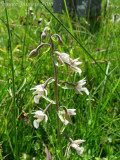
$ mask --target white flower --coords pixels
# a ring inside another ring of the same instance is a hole
[[[74,140],[70,146],[76,150],[78,151],[76,152],[80,155],[83,153],[84,149],[84,147],[79,147],[79,144],[85,142],[85,140],[77,139],[79,140]]]
[[[73,148],[76,150],[77,150],[78,155],[82,156],[80,155],[83,153],[84,149],[84,147],[79,147],[79,145],[72,143],[71,146]]]
[[[82,72],[82,70],[76,66],[78,66],[78,65],[82,64],[82,62],[78,62],[78,60],[79,58],[73,60],[71,58],[70,67],[73,71],[80,73],[79,74],[83,73]]]
[[[41,84],[43,85],[38,85],[33,88],[29,89],[31,90],[35,90],[33,89],[37,90],[32,93],[35,95],[34,98],[35,103],[39,104],[39,101],[40,97],[44,96],[44,92],[47,97],[47,91],[43,86],[45,85]]]
[[[53,52],[56,53],[58,56],[59,54],[59,60],[63,63],[64,63],[68,64],[70,68],[74,71],[79,73],[80,75],[82,72],[82,70],[76,66],[78,66],[78,65],[82,64],[82,62],[78,62],[78,60],[79,58],[74,59],[74,60],[71,58],[69,57],[71,56],[66,53],[61,53],[57,51]]]
[[[66,125],[69,123],[62,115],[59,110],[58,115],[59,117],[62,122]]]
[[[73,124],[72,123],[72,121],[70,116],[72,115],[76,115],[75,110],[77,109],[67,109],[62,111],[61,112],[60,110],[58,114],[61,121],[66,125],[69,123]],[[62,108],[62,107],[61,106],[61,108]],[[65,116],[62,116],[63,115]]]
[[[57,51],[53,52],[56,53],[58,56],[59,54],[59,60],[63,63],[71,64],[70,63],[70,56],[66,53],[61,53]]]
[[[46,114],[44,112],[40,111],[36,111],[30,114],[35,114],[35,116],[33,117],[38,118],[33,121],[33,126],[37,129],[39,127],[39,123],[45,118],[45,122],[47,122],[48,118]]]
[[[85,78],[81,80],[76,83],[75,89],[77,94],[81,94],[82,96],[82,92],[80,91],[84,91],[88,96],[89,94],[89,92],[87,88],[86,87],[82,87],[85,83],[86,85],[86,81]]]
[[[46,31],[50,28],[46,27],[45,27],[41,35],[41,38],[42,40],[46,38],[47,34]]]

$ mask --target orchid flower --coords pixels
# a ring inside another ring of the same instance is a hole
[[[67,139],[68,139],[71,144],[70,145],[67,149],[68,154],[70,150],[70,147],[74,148],[74,149],[78,151],[76,152],[80,155],[83,153],[84,149],[83,147],[79,147],[79,144],[85,142],[85,140],[77,139],[79,140],[75,140],[73,141],[64,131],[63,133]]]
[[[42,40],[46,38],[47,34],[46,31],[50,28],[46,27],[45,27],[41,35],[41,38]]]
[[[35,95],[34,98],[35,103],[39,104],[39,100],[41,96],[42,98],[44,96],[44,92],[47,97],[47,90],[45,89],[43,84],[40,85],[38,85],[33,88],[29,89],[31,90],[35,90],[33,89],[37,90],[32,93]]]
[[[82,96],[82,91],[84,91],[88,96],[89,94],[89,92],[87,88],[82,86],[85,84],[86,84],[86,82],[85,78],[81,80],[76,83],[75,88],[77,94],[81,94]]]
[[[78,60],[79,58],[73,60],[73,59],[69,57],[71,56],[66,53],[61,53],[57,51],[53,52],[56,53],[59,57],[59,59],[61,62],[66,64],[69,65],[70,68],[74,71],[79,73],[80,75],[82,72],[82,70],[76,66],[78,66],[78,65],[82,64],[82,62],[78,62]]]
[[[77,150],[78,155],[81,155],[83,153],[84,149],[84,147],[79,147],[79,144],[85,142],[85,140],[77,139],[79,140],[74,140],[70,146],[76,150]]]
[[[76,115],[75,110],[77,109],[66,109],[66,107],[65,106],[61,106],[59,107],[65,109],[63,111],[59,111],[58,115],[59,115],[60,120],[66,125],[69,123],[73,124],[72,123],[72,121],[70,116],[72,115]],[[63,115],[65,116],[62,116]]]
[[[35,116],[33,117],[38,118],[33,121],[33,126],[37,129],[39,127],[39,123],[45,118],[45,122],[47,122],[48,118],[46,114],[42,111],[38,110],[39,111],[36,111],[30,114],[35,114]]]

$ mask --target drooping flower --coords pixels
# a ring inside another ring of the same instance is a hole
[[[73,148],[76,150],[77,150],[78,155],[82,156],[80,155],[83,153],[84,149],[84,147],[79,147],[79,145],[72,143],[71,146]]]
[[[39,85],[38,85],[33,88],[29,89],[31,90],[35,90],[33,89],[37,90],[32,93],[35,95],[34,98],[35,103],[39,104],[39,101],[40,97],[44,96],[44,93],[47,97],[47,90],[45,89],[43,84]]]
[[[44,118],[46,123],[48,119],[48,118],[46,114],[42,111],[38,110],[39,111],[36,111],[30,114],[35,114],[35,116],[33,117],[38,118],[33,121],[33,126],[37,129],[39,126],[39,124]]]
[[[38,50],[37,49],[33,49],[28,56],[28,58],[32,58],[38,55]]]
[[[75,90],[77,94],[81,94],[82,96],[82,91],[84,91],[88,96],[89,94],[89,92],[87,88],[82,86],[85,84],[86,84],[86,82],[85,78],[77,82],[75,86]]]
[[[77,153],[80,155],[83,153],[84,149],[83,147],[79,147],[79,144],[85,142],[85,140],[77,139],[79,140],[74,140],[74,141],[64,132],[62,132],[67,139],[68,139],[71,144],[70,145],[67,149],[67,153],[69,153],[71,147],[75,149],[76,151],[77,149]]]
[[[64,106],[59,107],[65,109],[63,111],[59,111],[58,115],[59,115],[60,120],[66,125],[69,123],[73,124],[72,123],[72,121],[70,116],[72,115],[76,115],[75,110],[77,109],[66,109],[66,107]]]
[[[78,151],[76,152],[80,155],[83,153],[84,149],[84,147],[79,147],[79,144],[85,142],[85,140],[77,139],[79,140],[74,140],[70,146],[76,150]]]
[[[78,66],[78,65],[82,64],[82,62],[78,62],[78,59],[80,58],[73,59],[70,57],[71,56],[66,53],[61,53],[57,51],[53,52],[56,53],[58,56],[59,54],[59,59],[61,62],[66,64],[69,65],[70,68],[74,71],[79,73],[80,75],[82,72],[82,70],[76,66]]]
[[[59,45],[63,45],[63,41],[59,34],[54,34],[50,37],[52,38],[53,37],[57,37],[58,39],[58,43]]]
[[[49,27],[45,27],[41,35],[41,38],[42,40],[46,38],[47,34],[46,31],[49,30]]]

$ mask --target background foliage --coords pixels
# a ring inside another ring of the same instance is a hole
[[[75,40],[70,35],[45,9],[42,5],[38,6],[33,6],[31,11],[30,6],[24,5],[30,2],[26,0],[27,1],[16,1],[17,5],[15,6],[7,6],[7,10],[8,14],[14,67],[15,84],[17,115],[16,121],[17,125],[18,153],[18,159],[33,159],[37,160],[41,159],[45,159],[46,155],[42,144],[45,143],[48,148],[55,157],[54,159],[59,159],[59,151],[57,150],[56,127],[56,119],[54,106],[53,105],[49,111],[49,120],[47,124],[41,123],[39,129],[37,130],[31,128],[33,118],[31,115],[32,110],[38,108],[34,103],[32,94],[30,88],[38,84],[43,83],[48,78],[54,75],[52,61],[51,63],[50,51],[47,47],[42,48],[39,53],[39,56],[33,59],[28,59],[27,56],[31,50],[38,46],[41,42],[41,33],[45,26],[50,26],[52,34],[56,33],[60,34],[64,42],[64,46],[59,46],[55,41],[55,46],[59,51],[69,53],[74,58],[80,57],[80,60],[83,62],[82,67],[83,73],[81,77],[77,74],[73,74],[64,66],[58,68],[59,76],[59,80],[67,80],[72,82],[76,82],[84,77],[87,79],[87,88],[89,89],[90,93],[89,97],[86,96],[76,95],[73,90],[64,90],[59,87],[59,101],[60,105],[64,105],[70,108],[76,108],[77,114],[73,121],[74,122],[73,126],[69,125],[65,130],[73,139],[84,139],[87,141],[83,145],[85,149],[84,153],[81,158],[74,150],[71,150],[69,159],[73,159],[75,160],[82,159],[86,160],[90,159],[103,160],[108,160],[120,159],[120,76],[120,35],[120,2],[117,0],[111,1],[113,0],[107,1],[107,5],[105,8],[106,1],[103,0],[102,5],[102,14],[97,20],[97,25],[94,20],[92,21],[88,21],[84,18],[77,17],[72,19],[67,15],[55,14],[60,20],[85,48],[101,67],[108,76],[107,77]],[[0,2],[0,66],[0,158],[3,159],[13,160],[15,152],[14,124],[13,93],[12,89],[13,81],[11,67],[10,44],[7,29],[8,26],[3,2]],[[48,85],[49,90],[48,94],[51,99],[54,99],[53,85]],[[62,140],[63,150],[66,150],[68,142],[63,135]],[[44,108],[48,104],[42,98],[40,101],[39,107]],[[51,5],[46,6],[52,11]],[[49,40],[47,36],[45,42]],[[15,3],[13,0],[9,3]],[[35,3],[33,0],[29,3]]]

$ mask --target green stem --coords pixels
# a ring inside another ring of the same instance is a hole
[[[58,82],[58,79],[57,68],[53,59],[54,70],[55,80],[54,84],[55,88],[55,94],[56,108],[57,122],[57,133],[58,139],[60,150],[60,160],[63,160],[63,156],[62,147],[61,141],[60,126],[60,120],[58,114],[57,114],[59,110],[59,106],[58,91],[58,84],[57,86]],[[54,44],[53,44],[51,36],[50,37],[51,43],[52,53],[52,57],[54,54]]]
[[[22,71],[24,67],[23,67],[25,55],[25,46],[26,42],[27,30],[28,26],[27,28],[28,22],[28,5],[27,7],[27,14],[25,24],[25,31],[23,43],[23,51],[22,62],[22,66],[20,67],[22,67],[21,71]],[[26,2],[29,3],[29,0]]]
[[[10,61],[11,65],[12,77],[12,82],[13,96],[13,106],[14,110],[13,114],[14,128],[14,133],[15,147],[14,153],[13,153],[16,160],[18,160],[18,147],[17,138],[17,134],[16,125],[17,127],[16,118],[16,113],[17,107],[16,109],[15,94],[15,86],[14,75],[14,71],[13,56],[12,52],[11,37],[9,23],[9,21],[8,16],[7,9],[5,6],[5,11],[7,22],[7,27],[9,39],[9,43],[10,53]],[[4,3],[6,7],[6,0],[4,0]]]

